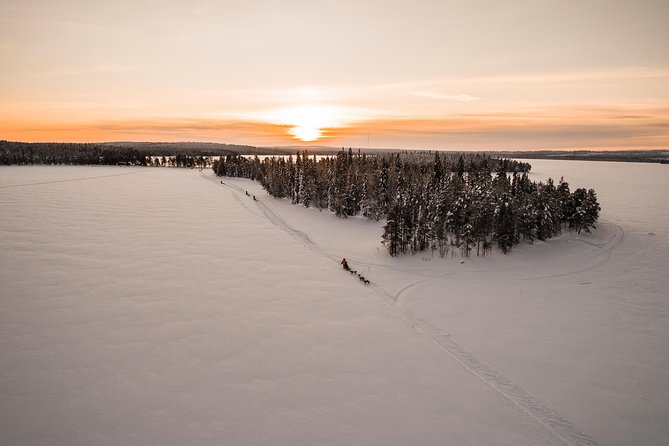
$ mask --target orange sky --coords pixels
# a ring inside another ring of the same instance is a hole
[[[442,149],[669,148],[669,3],[665,1],[554,0],[460,1],[178,1],[118,0],[114,2],[23,0],[0,0],[0,139],[31,141],[210,141],[258,145],[312,144],[338,146]]]

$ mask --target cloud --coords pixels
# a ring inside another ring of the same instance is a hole
[[[464,94],[460,94],[452,95],[428,91],[414,91],[410,94],[417,96],[435,99],[447,100],[450,101],[465,102],[478,100],[479,98],[470,95]]]
[[[295,142],[289,137],[288,130],[290,126],[265,123],[241,121],[190,118],[157,118],[155,119],[118,120],[100,120],[88,122],[21,122],[0,120],[0,139],[27,141],[97,142],[126,140],[133,141],[204,141],[251,144],[257,145]]]
[[[597,108],[552,107],[521,112],[455,114],[438,118],[417,119],[393,117],[348,122],[340,125],[319,127],[329,144],[339,146],[366,147],[369,134],[372,147],[486,150],[502,149],[601,148],[666,148],[669,144],[669,108],[645,108],[639,107]],[[113,140],[158,141],[207,141],[261,145],[283,145],[296,143],[289,133],[294,123],[276,123],[232,117],[217,119],[176,117],[170,118],[81,121],[77,122],[29,121],[19,122],[0,118],[0,139],[35,141],[108,141]],[[634,116],[634,119],[614,119],[620,116]]]
[[[370,135],[377,146],[388,147],[438,148],[487,150],[494,149],[537,149],[587,147],[620,147],[633,148],[669,146],[669,134],[665,131],[669,124],[669,111],[665,108],[656,108],[623,110],[588,108],[575,109],[566,107],[532,110],[524,113],[514,112],[500,113],[462,114],[439,118],[417,119],[381,119],[337,129],[332,139],[333,143],[345,144],[349,141],[355,141],[359,144],[363,136]],[[639,118],[621,120],[611,119],[612,116],[634,116]]]
[[[547,84],[567,82],[580,82],[610,80],[636,80],[669,77],[669,68],[665,67],[650,68],[646,67],[626,67],[624,68],[594,70],[572,71],[545,73],[530,73],[488,76],[475,76],[463,78],[456,78],[439,80],[425,81],[425,83],[434,84],[446,83],[465,84],[508,84],[517,83],[526,84],[530,83]]]
[[[147,107],[143,103],[125,102],[103,102],[67,101],[4,101],[0,100],[0,111],[4,109],[15,111],[23,109],[33,110],[36,107],[42,110],[57,110],[86,109],[134,109]]]
[[[191,14],[197,16],[201,16],[206,14],[210,12],[212,8],[215,4],[214,2],[208,2],[197,5],[192,11]]]
[[[63,20],[56,18],[62,11],[56,9],[52,11],[39,9],[34,10],[28,10],[26,14],[19,14],[15,16],[9,15],[0,15],[0,21],[6,26],[16,26],[41,32],[53,27],[53,31],[64,32],[70,32],[91,37],[118,37],[116,38],[128,37],[128,31],[118,29],[117,27],[104,25],[88,22],[68,20]]]
[[[125,66],[113,64],[104,64],[70,69],[54,70],[33,73],[33,77],[56,77],[79,76],[95,74],[104,74],[127,73],[136,70],[136,67],[130,66]]]

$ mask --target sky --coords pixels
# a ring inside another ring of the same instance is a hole
[[[0,139],[30,141],[205,141],[266,146],[311,145],[461,150],[669,148],[669,1],[663,0],[613,1],[609,0],[403,1],[341,0],[219,1],[121,0],[98,2],[87,0],[0,0]]]

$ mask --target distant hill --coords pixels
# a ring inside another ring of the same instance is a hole
[[[153,156],[166,156],[180,153],[195,156],[216,156],[232,154],[255,155],[260,155],[275,154],[280,155],[294,153],[290,148],[278,148],[258,147],[254,146],[206,142],[106,142],[99,144],[106,147],[118,147],[131,148],[143,151]]]
[[[542,150],[540,151],[501,151],[489,152],[501,157],[528,159],[547,159],[570,160],[595,161],[632,162],[655,163],[669,164],[669,150],[631,150],[609,151],[585,150],[568,151],[558,150]]]

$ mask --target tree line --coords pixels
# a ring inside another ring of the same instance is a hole
[[[329,210],[342,217],[360,214],[374,220],[387,219],[382,239],[391,256],[430,250],[443,256],[459,252],[464,256],[489,254],[495,244],[505,253],[522,241],[546,240],[559,234],[565,229],[590,232],[598,219],[600,207],[594,190],[578,189],[570,193],[569,184],[562,179],[556,185],[552,179],[542,182],[531,182],[527,174],[531,167],[528,163],[495,158],[482,154],[465,154],[413,152],[373,155],[355,154],[350,150],[340,151],[336,156],[319,158],[298,152],[295,158],[247,158],[237,155],[229,155],[214,163],[213,168],[217,175],[248,178],[259,181],[269,194],[278,198],[288,198],[295,204]]]
[[[185,146],[175,152],[168,151],[179,146],[170,144],[161,144],[152,146],[132,143],[32,143],[2,141],[0,143],[0,165],[64,164],[69,165],[123,165],[203,168],[211,166],[213,162],[213,156],[208,155],[193,147]],[[229,150],[218,150],[222,155],[235,153]]]
[[[526,159],[578,160],[583,161],[595,161],[649,163],[669,164],[669,152],[665,150],[580,150],[571,151],[563,150],[538,150],[536,151],[513,151],[497,152],[498,156]]]

